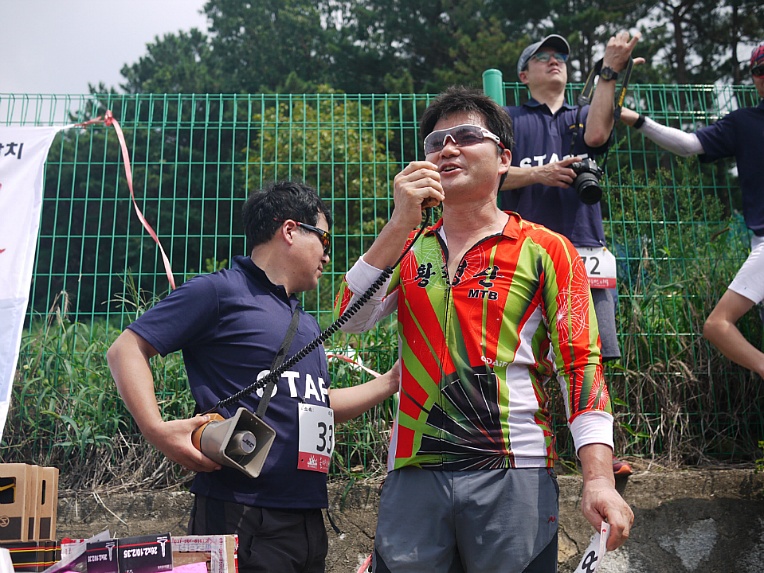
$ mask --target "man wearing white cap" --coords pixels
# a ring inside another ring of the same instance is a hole
[[[512,119],[515,136],[511,167],[500,194],[500,209],[518,212],[524,219],[538,223],[567,237],[579,251],[591,251],[592,256],[612,256],[603,249],[606,245],[600,202],[586,203],[573,186],[577,173],[571,166],[593,156],[604,154],[609,144],[614,124],[614,101],[617,78],[626,68],[640,34],[621,31],[608,41],[591,103],[580,108],[565,101],[565,92],[568,76],[566,64],[570,53],[570,45],[562,36],[551,34],[525,48],[518,61],[517,70],[520,81],[528,87],[532,99],[521,105],[504,107]],[[591,288],[600,332],[603,362],[620,358],[615,319],[615,297],[612,288]],[[613,457],[613,468],[615,475],[628,475],[632,472],[628,464]],[[638,58],[634,63],[642,63],[644,59]]]
[[[690,133],[662,125],[632,110],[624,109],[621,118],[623,122],[635,128],[660,146],[681,156],[700,155],[700,162],[711,162],[722,158],[735,157],[742,194],[744,219],[751,232],[751,253],[705,322],[703,335],[729,359],[764,377],[764,354],[745,339],[736,325],[737,321],[756,304],[764,300],[764,195],[761,173],[761,163],[764,156],[764,42],[751,51],[750,70],[753,83],[761,100],[756,107],[737,109],[713,124]]]

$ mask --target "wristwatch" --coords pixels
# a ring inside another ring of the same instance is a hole
[[[611,68],[606,66],[601,69],[599,75],[602,80],[609,81],[613,80],[613,81],[618,79],[618,72],[616,72]]]

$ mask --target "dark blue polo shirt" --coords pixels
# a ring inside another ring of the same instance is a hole
[[[556,162],[569,156],[592,157],[605,152],[607,145],[597,149],[588,147],[584,140],[584,126],[590,106],[583,106],[580,116],[581,126],[571,154],[571,144],[575,131],[577,108],[566,103],[553,115],[547,105],[531,100],[520,106],[508,106],[504,108],[512,118],[515,143],[512,153],[512,166],[528,167]],[[576,247],[596,247],[605,245],[605,239],[600,204],[588,205],[580,201],[574,188],[549,187],[539,184],[500,192],[500,209],[518,212],[523,218],[542,225],[567,237]]]
[[[764,98],[757,107],[740,109],[733,111],[711,125],[700,129],[696,133],[702,145],[704,152],[699,159],[704,162],[711,162],[721,158],[734,157],[736,161],[743,202],[743,214],[747,226],[758,236],[764,236]]]
[[[235,257],[231,269],[195,277],[186,282],[127,327],[147,341],[162,355],[182,350],[191,391],[201,411],[205,411],[255,381],[261,372],[269,370],[286,334],[293,309],[298,308],[298,299],[287,296],[283,287],[272,284],[250,257]],[[263,419],[278,433],[260,476],[253,479],[233,468],[223,467],[220,471],[196,474],[191,491],[208,497],[260,507],[285,508],[327,508],[326,474],[298,469],[298,402],[328,406],[329,377],[324,350],[319,347],[281,376]],[[320,332],[316,319],[299,309],[301,314],[298,330],[291,345],[290,357],[317,337]],[[260,397],[255,393],[226,408],[228,417],[241,406],[256,412]],[[161,389],[161,379],[155,384]]]

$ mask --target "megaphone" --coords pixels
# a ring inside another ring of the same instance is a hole
[[[210,414],[211,420],[194,431],[192,435],[192,444],[206,456],[219,463],[239,470],[253,478],[257,478],[260,474],[266,458],[277,433],[260,418],[245,408],[239,408],[233,417],[225,419],[219,414],[215,413]]]

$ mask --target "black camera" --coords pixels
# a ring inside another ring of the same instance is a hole
[[[593,159],[587,158],[579,162],[574,162],[570,166],[576,174],[573,186],[582,202],[586,204],[594,204],[600,201],[602,194],[602,190],[599,184],[599,181],[603,174],[603,172]]]

